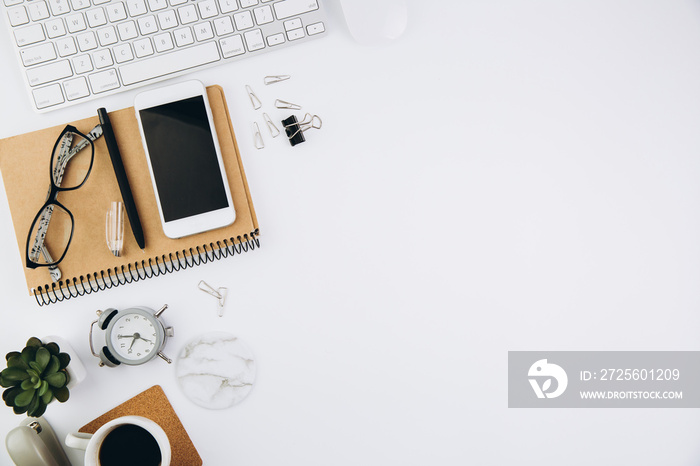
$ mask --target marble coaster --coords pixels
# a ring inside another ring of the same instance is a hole
[[[210,332],[202,335],[194,339],[183,348],[177,361],[176,376],[180,387],[186,396],[194,403],[207,409],[225,409],[242,401],[251,391],[256,376],[256,366],[253,354],[246,344],[233,335],[222,332]]]

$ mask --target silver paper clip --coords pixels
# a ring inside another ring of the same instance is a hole
[[[202,280],[198,283],[198,288],[208,294],[216,298],[218,305],[218,316],[221,317],[223,316],[223,311],[226,298],[227,294],[227,288],[223,287],[219,287],[218,289],[215,289],[204,281]]]
[[[296,104],[285,101],[278,99],[275,102],[275,104],[276,108],[281,109],[286,109],[297,110],[301,109],[301,106]]]
[[[271,118],[267,113],[263,113],[263,117],[270,133],[273,138],[277,137],[280,133],[280,131],[274,124]]]
[[[291,76],[287,75],[272,75],[270,76],[266,76],[264,79],[264,85],[268,85],[276,83],[290,79]]]
[[[265,147],[261,132],[260,131],[259,126],[257,122],[253,122],[254,142],[256,148],[258,149],[262,149]]]
[[[288,133],[288,137],[291,139],[295,137],[299,132],[303,132],[309,129],[321,129],[322,125],[322,119],[317,115],[313,115],[309,113],[306,113],[303,120],[299,122],[288,123],[284,126]],[[295,133],[289,134],[293,129],[296,129]]]
[[[253,91],[251,87],[247,84],[245,87],[249,97],[252,105],[255,110],[256,110],[262,107],[262,104],[260,100]]]

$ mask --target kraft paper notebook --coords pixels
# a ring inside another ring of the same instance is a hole
[[[160,275],[241,253],[259,247],[258,224],[223,92],[220,86],[210,86],[207,90],[236,214],[236,221],[230,226],[178,239],[169,239],[163,232],[147,163],[133,107],[109,113],[145,236],[145,248],[143,252],[137,245],[127,219],[124,230],[124,247],[121,257],[115,257],[108,249],[105,238],[105,216],[112,201],[121,200],[118,184],[103,136],[95,141],[94,165],[86,183],[78,190],[59,193],[58,200],[72,212],[75,219],[73,238],[65,258],[58,264],[62,280],[53,283],[46,267],[31,269],[24,265],[27,235],[33,219],[46,199],[49,183],[49,165],[53,146],[65,125],[59,126],[0,140],[0,167],[22,262],[16,265],[24,271],[29,291],[40,305],[51,303]],[[69,123],[85,134],[100,122],[96,116]]]

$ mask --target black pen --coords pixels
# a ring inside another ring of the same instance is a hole
[[[99,108],[97,112],[102,127],[105,140],[120,190],[123,202],[131,228],[138,246],[143,250],[145,246],[144,237],[140,220],[137,212],[132,193],[113,130],[107,112],[105,108]]]

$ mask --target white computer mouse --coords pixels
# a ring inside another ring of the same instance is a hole
[[[379,45],[396,39],[402,35],[406,28],[408,19],[406,0],[340,0],[345,19],[352,36],[358,43],[365,45]]]

